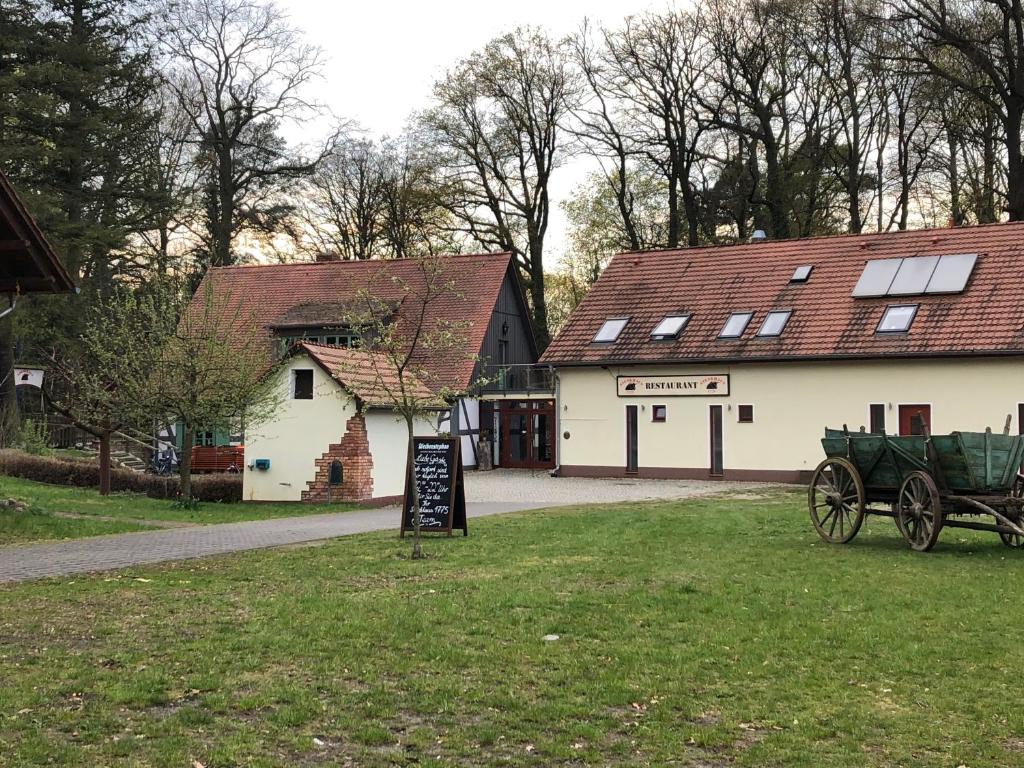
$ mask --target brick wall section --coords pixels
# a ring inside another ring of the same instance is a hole
[[[331,489],[331,502],[352,501],[363,501],[373,498],[372,468],[373,461],[370,451],[365,420],[362,413],[358,413],[347,421],[345,432],[340,442],[329,446],[328,451],[314,461],[317,469],[314,479],[307,482],[307,490],[302,491],[301,497],[304,502],[326,503],[328,496],[328,483],[331,462],[335,460],[341,461],[343,468],[343,484]]]

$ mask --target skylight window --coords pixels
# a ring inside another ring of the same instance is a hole
[[[680,334],[687,324],[690,318],[689,314],[683,315],[669,315],[663,318],[654,329],[651,334],[652,340],[673,340],[678,338]]]
[[[876,329],[876,333],[903,333],[908,332],[918,309],[918,304],[910,305],[891,305],[886,308]]]
[[[759,337],[777,337],[781,335],[791,315],[791,310],[776,310],[768,313],[756,334]]]
[[[796,267],[790,279],[789,283],[807,283],[813,269],[813,265],[804,265]]]
[[[628,322],[629,318],[612,318],[606,320],[602,325],[595,336],[592,342],[607,343],[615,342],[618,338]]]
[[[720,333],[718,338],[727,339],[738,338],[742,336],[753,315],[751,312],[742,312],[738,313],[732,313],[727,320]]]

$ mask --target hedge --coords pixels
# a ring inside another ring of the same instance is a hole
[[[0,450],[0,474],[56,485],[93,488],[99,488],[99,465],[94,460],[39,456],[12,449]],[[152,498],[163,499],[174,499],[178,497],[179,477],[138,473],[125,469],[111,468],[111,490],[143,493]],[[208,475],[194,475],[192,479],[192,494],[196,500],[208,502],[234,502],[242,500],[242,478],[240,474],[220,473]]]

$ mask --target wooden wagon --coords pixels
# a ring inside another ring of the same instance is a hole
[[[811,520],[820,537],[831,543],[847,543],[856,536],[867,514],[893,517],[902,536],[913,549],[926,552],[933,547],[943,526],[997,532],[1005,545],[1014,549],[1024,547],[1024,477],[1019,472],[1024,456],[1024,436],[1007,434],[1008,428],[1002,433],[953,432],[947,435],[917,435],[905,436],[827,429],[822,444],[826,457],[813,473],[807,498]]]

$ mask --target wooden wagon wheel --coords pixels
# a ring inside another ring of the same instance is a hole
[[[933,547],[941,530],[943,521],[941,505],[937,487],[930,475],[922,471],[914,471],[907,475],[900,487],[895,510],[897,524],[905,540],[916,551],[927,552]]]
[[[865,514],[865,492],[862,480],[854,465],[845,458],[835,457],[824,460],[814,471],[808,492],[808,505],[812,523],[821,538],[829,543],[847,543],[855,537],[862,525]]]
[[[999,532],[999,535],[1002,542],[1007,547],[1016,549],[1024,547],[1024,538],[1020,534]],[[1018,473],[1011,488],[1010,497],[1016,499],[1020,499],[1024,498],[1024,476]],[[1014,514],[1010,514],[1008,509],[1006,515],[1019,525],[1020,525],[1023,519],[1020,513],[1021,506],[1014,506]]]

